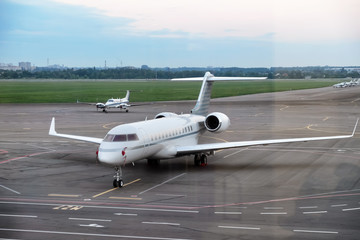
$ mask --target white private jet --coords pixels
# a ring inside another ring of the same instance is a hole
[[[116,171],[113,183],[114,187],[123,187],[121,167],[128,163],[133,163],[138,160],[147,159],[151,163],[160,159],[169,159],[187,155],[194,155],[194,161],[195,165],[207,165],[207,156],[214,155],[215,150],[270,144],[298,142],[350,138],[354,136],[355,131],[358,121],[356,123],[353,131],[351,135],[299,138],[246,141],[218,143],[198,144],[198,140],[201,134],[207,131],[215,133],[224,131],[230,126],[230,119],[224,114],[219,112],[215,112],[208,114],[208,110],[213,82],[227,80],[257,80],[266,78],[215,77],[208,72],[201,78],[171,79],[174,80],[202,80],[203,82],[197,102],[190,114],[183,114],[179,115],[169,112],[163,112],[156,115],[154,119],[120,125],[115,127],[108,132],[104,139],[56,133],[55,128],[55,120],[53,117],[48,135],[67,138],[100,144],[98,151],[98,159],[101,163],[105,163],[114,166]]]
[[[106,103],[93,103],[81,102],[77,101],[77,103],[84,103],[92,105],[95,105],[97,109],[97,110],[102,108],[103,112],[107,112],[107,109],[110,108],[116,108],[123,109],[127,112],[129,111],[129,107],[131,107],[130,103],[129,105],[130,90],[127,90],[126,92],[126,96],[123,98],[112,98],[108,99]]]

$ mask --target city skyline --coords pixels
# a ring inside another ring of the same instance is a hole
[[[245,67],[336,66],[358,66],[360,62],[360,25],[357,12],[360,7],[360,2],[353,0],[340,1],[336,0],[325,1],[321,0],[286,1],[282,0],[266,1],[262,0],[250,1],[234,1],[230,0],[220,1],[161,1],[134,0],[130,1],[114,1],[52,0],[43,1],[37,0],[5,0],[0,2],[0,62],[5,63],[31,62],[34,66],[61,65],[72,67],[103,67],[106,61],[107,67],[135,66],[147,65],[151,67],[204,67],[208,66],[221,67]]]

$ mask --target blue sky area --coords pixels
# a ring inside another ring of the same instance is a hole
[[[22,61],[28,61],[37,66],[46,66],[48,58],[50,65],[57,64],[72,67],[103,67],[106,59],[108,67],[132,66],[139,67],[144,64],[153,67],[204,67],[208,66],[227,67],[315,66],[349,66],[360,65],[360,23],[359,18],[360,0],[306,0],[298,1],[272,0],[235,1],[231,0],[213,1],[134,0],[130,1],[114,0],[93,1],[89,0],[0,0],[0,63],[12,63],[16,65]]]

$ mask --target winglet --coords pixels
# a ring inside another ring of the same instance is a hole
[[[57,132],[55,130],[55,117],[53,117],[51,123],[49,131],[49,135],[57,135]]]
[[[353,137],[354,135],[359,121],[359,118],[358,118],[354,127],[352,134]]]

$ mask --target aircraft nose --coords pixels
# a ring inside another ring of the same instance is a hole
[[[98,158],[101,163],[103,163],[111,165],[120,165],[122,161],[121,155],[122,154],[108,149],[102,149],[100,146],[98,154]]]

